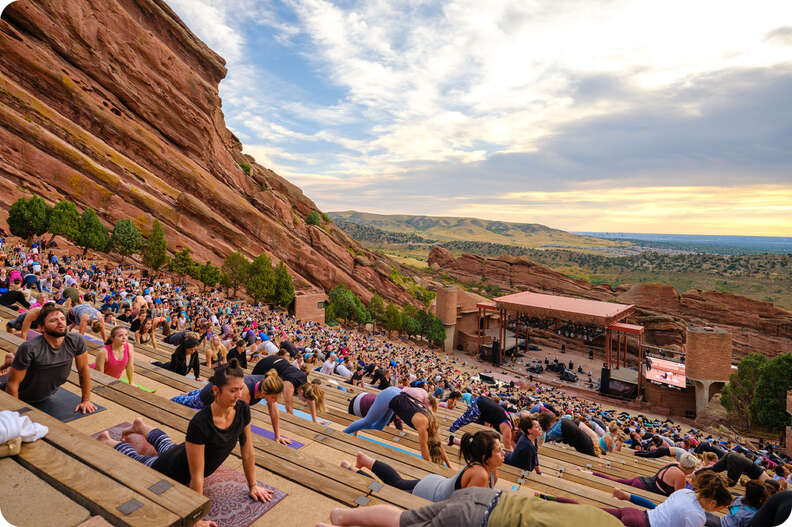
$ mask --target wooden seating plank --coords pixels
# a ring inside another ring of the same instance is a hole
[[[188,525],[206,515],[209,510],[209,499],[193,491],[125,456],[120,456],[111,448],[46,414],[34,408],[30,408],[26,413],[32,420],[48,427],[49,431],[44,440],[69,454],[87,465],[139,493],[185,520]],[[28,405],[0,391],[0,410],[9,410],[16,411]],[[150,487],[164,480],[172,486],[160,494],[152,492]]]
[[[44,441],[36,441],[23,445],[17,459],[23,466],[93,512],[102,516],[115,526],[122,527],[175,527],[181,525],[181,519],[172,512],[151,501],[147,498],[88,466]]]

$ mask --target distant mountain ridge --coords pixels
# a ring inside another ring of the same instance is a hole
[[[583,236],[552,228],[540,224],[507,222],[465,217],[449,217],[414,215],[385,215],[353,211],[327,212],[333,221],[366,226],[393,233],[414,234],[429,240],[444,241],[474,241],[515,245],[533,248],[559,246],[591,247],[596,246],[618,246],[620,242],[587,236]]]

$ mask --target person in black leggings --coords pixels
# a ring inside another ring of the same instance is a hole
[[[770,497],[751,520],[747,527],[774,527],[783,525],[789,520],[792,515],[792,491],[786,491],[777,493]]]
[[[757,479],[763,482],[770,478],[761,466],[757,465],[741,454],[734,452],[730,452],[722,457],[720,460],[713,465],[702,469],[698,472],[708,471],[721,472],[726,471],[730,486],[734,486],[738,483],[741,476],[745,473],[751,479]]]
[[[575,424],[575,422],[570,419],[562,419],[561,424],[562,442],[568,444],[581,453],[594,456],[595,455],[594,447],[592,439]]]

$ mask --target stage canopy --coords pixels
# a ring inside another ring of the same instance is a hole
[[[497,309],[505,311],[514,312],[547,319],[551,318],[583,324],[588,324],[605,327],[618,322],[629,316],[634,310],[634,306],[614,303],[541,294],[530,292],[521,292],[494,299]]]

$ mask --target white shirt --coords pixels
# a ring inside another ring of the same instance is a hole
[[[331,359],[327,359],[323,364],[322,368],[321,369],[321,373],[326,374],[331,374],[334,372],[335,366],[336,365],[335,361]]]
[[[351,378],[352,377],[352,373],[342,362],[336,369],[336,373],[347,379]]]
[[[270,340],[264,342],[264,349],[269,354],[267,355],[272,355],[277,354],[278,350],[278,347]]]
[[[705,525],[706,519],[706,514],[693,491],[689,489],[682,489],[673,493],[662,503],[654,509],[647,511],[649,520],[650,527],[701,527]]]

